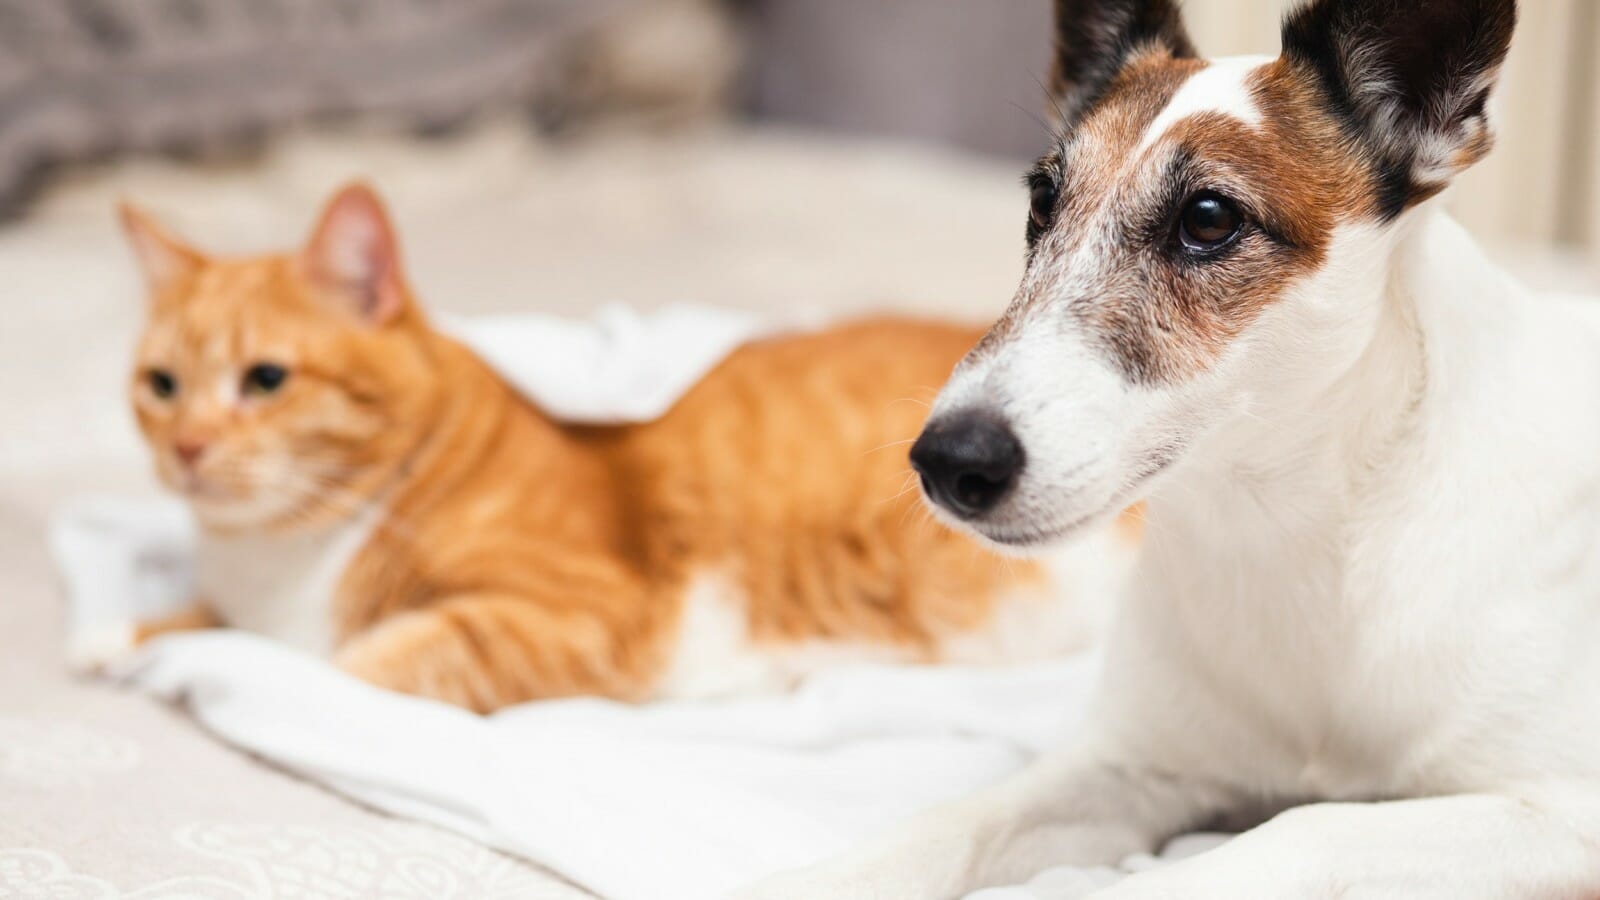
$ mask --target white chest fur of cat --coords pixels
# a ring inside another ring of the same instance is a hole
[[[209,605],[227,625],[258,633],[316,655],[330,654],[334,644],[333,601],[338,584],[353,558],[368,541],[381,517],[381,510],[375,507],[327,529],[287,535],[221,536],[202,532],[197,546],[195,583],[197,598]]]

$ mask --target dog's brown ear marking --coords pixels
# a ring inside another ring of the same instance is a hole
[[[1512,39],[1517,17],[1516,0],[1313,0],[1288,15],[1283,28],[1284,59],[1310,70],[1345,126],[1375,159],[1381,210],[1390,218],[1441,190],[1451,178],[1487,153],[1493,142],[1486,114],[1487,101]]]
[[[1051,88],[1064,127],[1070,127],[1101,98],[1126,63],[1138,53],[1152,50],[1165,52],[1176,58],[1194,58],[1196,51],[1184,27],[1176,0],[1056,0],[1056,49]]]

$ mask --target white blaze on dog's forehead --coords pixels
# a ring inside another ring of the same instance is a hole
[[[1235,118],[1252,127],[1260,124],[1262,116],[1250,89],[1250,73],[1272,61],[1270,57],[1251,56],[1227,58],[1215,61],[1189,78],[1146,131],[1136,155],[1142,155],[1176,124],[1194,115],[1205,113],[1223,114]]]

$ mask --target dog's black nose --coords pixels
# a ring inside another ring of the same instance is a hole
[[[973,517],[992,509],[1013,487],[1022,471],[1025,459],[1022,446],[1009,426],[995,415],[981,412],[964,412],[929,423],[910,451],[910,460],[921,479],[924,490],[934,502],[963,518]]]

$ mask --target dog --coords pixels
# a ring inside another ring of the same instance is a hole
[[[1132,877],[1092,895],[1097,900],[1296,898],[1482,900],[1600,898],[1600,305],[1531,295],[1501,272],[1440,206],[1441,190],[1490,149],[1489,98],[1515,29],[1515,0],[1312,0],[1287,14],[1279,58],[1199,61],[1174,0],[1057,0],[1058,55],[1052,87],[1062,120],[1061,138],[1032,172],[1027,271],[1009,311],[953,373],[911,455],[940,517],[1015,553],[1067,540],[1136,500],[1147,502],[1147,541],[1107,642],[1097,699],[1078,740],[989,792],[927,817],[876,848],[757,886],[751,897],[934,900],[1028,878],[1047,866],[1109,864],[1197,827],[1257,825],[1214,852]]]

